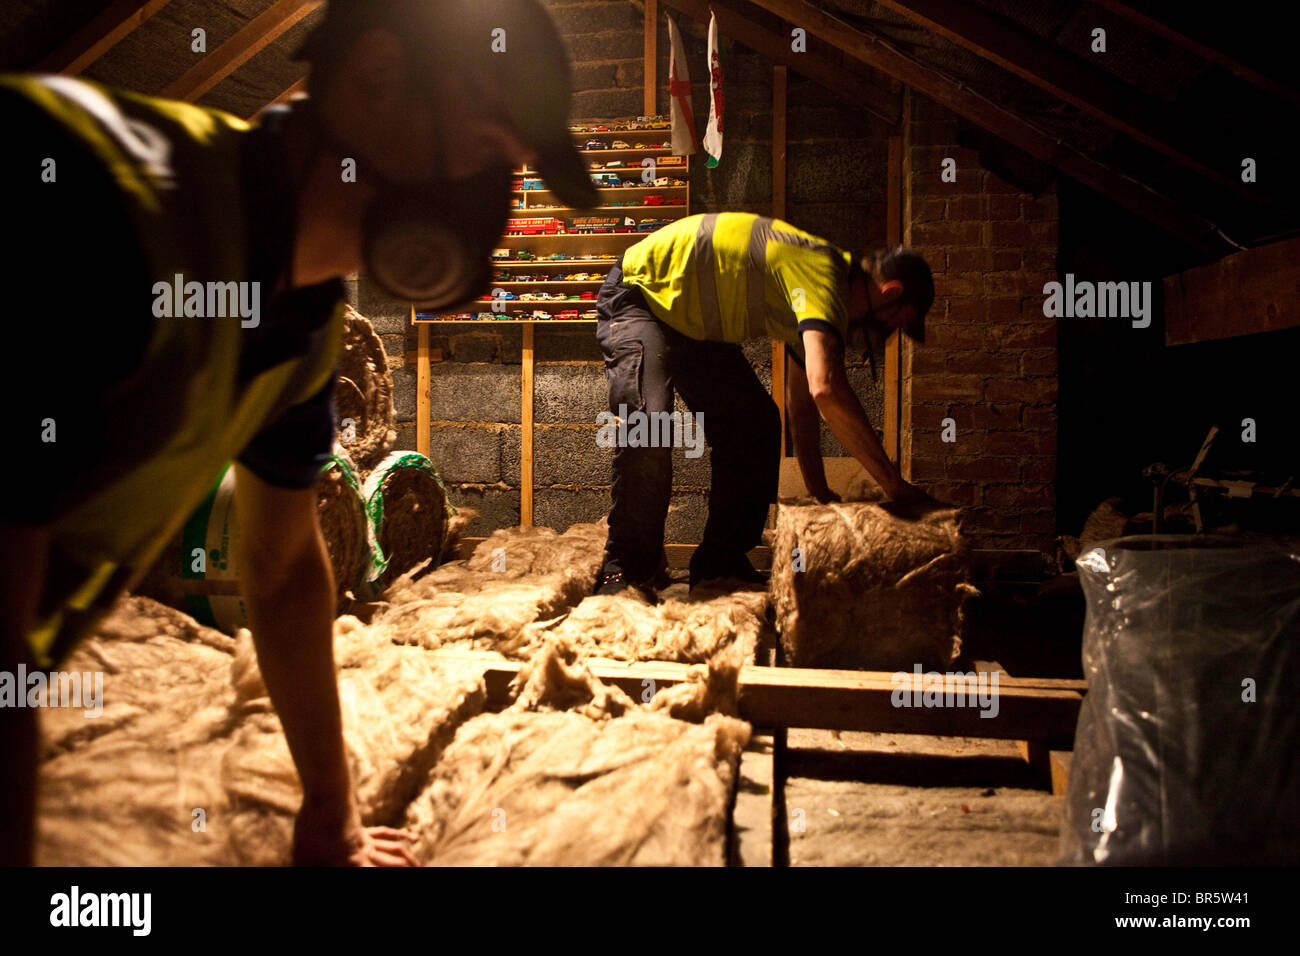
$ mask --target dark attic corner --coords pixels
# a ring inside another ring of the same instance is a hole
[[[1283,11],[1133,0],[14,0],[0,7],[0,97],[16,308],[12,354],[43,358],[3,387],[17,441],[3,501],[0,832],[4,864],[37,868],[15,922],[181,937],[175,898],[202,867],[341,866],[895,867],[867,879],[894,919],[925,915],[936,878],[980,867],[973,902],[1024,902],[1011,929],[1263,926],[1273,904],[1252,888],[1263,866],[1300,864],[1300,730],[1286,695],[1300,678],[1300,458],[1291,367],[1300,351],[1300,198],[1291,168],[1300,95]],[[289,898],[343,887],[325,870],[287,879]]]

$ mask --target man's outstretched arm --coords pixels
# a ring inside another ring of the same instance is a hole
[[[823,461],[820,450],[820,433],[821,417],[809,391],[808,382],[803,368],[793,361],[787,364],[786,381],[786,405],[790,423],[795,453],[807,490],[820,502],[824,504],[838,499],[827,483]]]
[[[899,470],[888,457],[846,375],[841,342],[834,334],[811,328],[801,334],[805,350],[807,387],[817,409],[846,450],[867,470],[890,498],[902,500],[927,497],[922,491],[904,480]]]
[[[236,466],[237,511],[241,542],[239,563],[260,669],[284,730],[302,785],[304,797],[295,828],[294,863],[312,865],[415,865],[405,843],[409,836],[387,828],[363,829],[354,800],[345,751],[333,653],[334,580],[317,519],[315,490],[289,490],[270,485],[242,466]]]

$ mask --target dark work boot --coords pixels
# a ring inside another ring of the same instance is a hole
[[[741,586],[729,588],[733,590],[766,590],[768,576],[754,568],[746,554],[710,552],[701,547],[696,550],[690,562],[690,585],[691,590],[706,582],[740,582]]]
[[[658,596],[652,582],[640,582],[628,580],[624,573],[615,566],[606,566],[598,576],[596,589],[594,593],[598,595],[610,595],[622,593],[627,590],[631,590],[638,596],[650,604],[658,604]]]

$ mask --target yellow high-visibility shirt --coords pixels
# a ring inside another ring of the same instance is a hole
[[[629,248],[623,255],[623,282],[641,290],[651,311],[666,324],[689,337],[702,340],[734,342],[769,336],[786,343],[802,362],[804,356],[799,332],[808,328],[833,328],[844,342],[848,337],[848,303],[851,254],[782,220],[745,213],[720,213],[689,216],[661,229]]]

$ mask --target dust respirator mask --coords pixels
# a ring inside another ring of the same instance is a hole
[[[371,173],[372,181],[380,181],[381,192],[365,215],[362,248],[367,275],[390,295],[432,309],[443,309],[462,304],[484,293],[491,279],[491,253],[507,225],[512,170],[507,163],[462,180],[440,178],[410,186],[391,183]]]
[[[440,143],[436,165],[437,175],[412,184],[395,182],[357,155],[355,149],[329,133],[319,117],[313,117],[316,140],[315,153],[325,146],[338,155],[355,159],[358,181],[372,184],[378,193],[363,218],[362,251],[367,276],[391,296],[437,311],[466,303],[485,292],[491,280],[491,254],[507,225],[513,168],[505,159],[466,179],[449,179],[440,172],[446,168]]]

